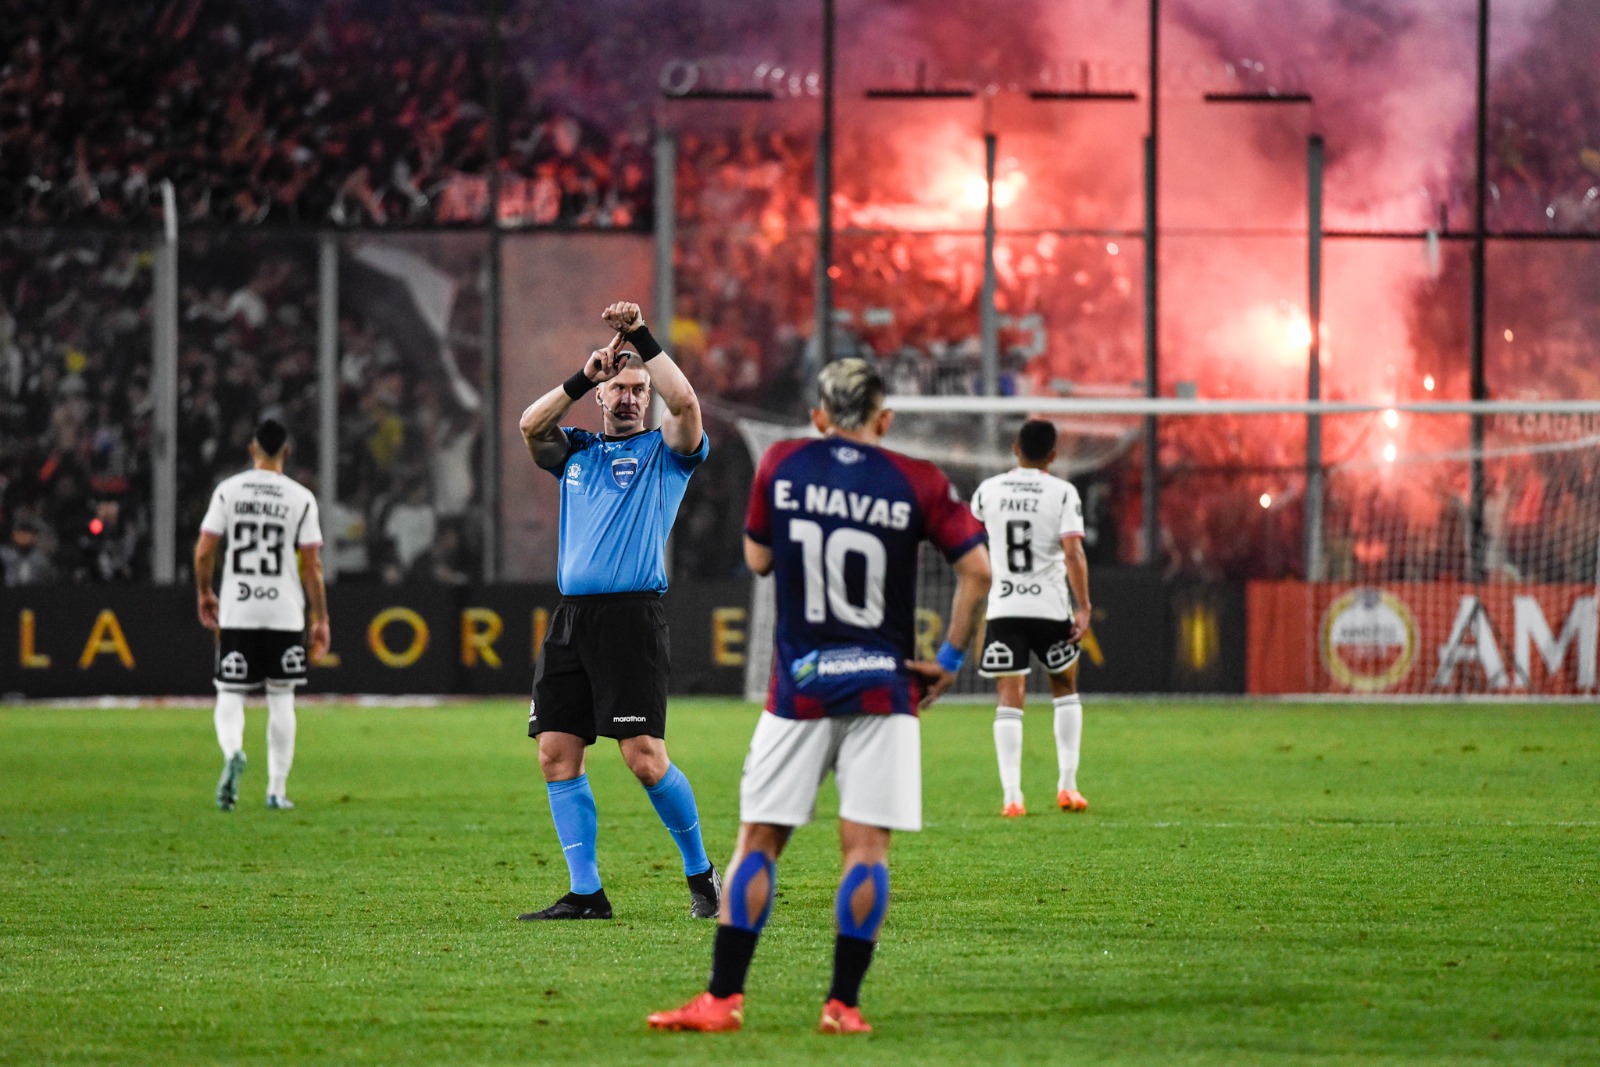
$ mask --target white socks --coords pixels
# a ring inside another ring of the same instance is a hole
[[[1023,710],[1018,708],[999,706],[996,710],[993,732],[1004,804],[1020,804],[1024,801],[1021,789],[1021,764],[1023,729]]]
[[[294,705],[294,691],[292,687],[277,688],[268,685],[266,699],[269,715],[267,731],[268,747],[268,796],[285,797],[286,781],[293,763],[296,729],[296,719]]]
[[[1053,700],[1054,714],[1054,726],[1059,768],[1058,791],[1077,789],[1076,775],[1078,767],[1083,714],[1081,696],[1075,693]]]
[[[219,690],[217,694],[214,717],[217,739],[225,761],[242,749],[245,724],[244,698],[241,693]]]

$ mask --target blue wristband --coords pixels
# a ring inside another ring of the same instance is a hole
[[[964,652],[946,640],[939,650],[936,656],[936,661],[942,669],[952,673],[958,673],[964,664],[966,656]]]

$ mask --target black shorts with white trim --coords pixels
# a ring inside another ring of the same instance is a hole
[[[308,657],[302,632],[258,629],[224,629],[218,631],[214,669],[215,687],[227,691],[250,692],[268,683],[296,685],[305,683],[307,675]]]
[[[1078,660],[1080,646],[1071,640],[1072,618],[1061,620],[1027,617],[989,618],[984,638],[978,673],[987,678],[1028,674],[1031,668],[1030,654],[1038,659],[1048,673],[1056,674],[1067,670]]]

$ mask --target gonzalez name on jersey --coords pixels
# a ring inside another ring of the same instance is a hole
[[[223,629],[303,630],[305,601],[295,552],[301,548],[320,546],[322,539],[315,497],[307,488],[289,477],[272,470],[252,469],[228,478],[217,486],[201,526],[202,531],[227,540],[227,551],[219,591],[220,607],[218,625]]]
[[[988,618],[1020,617],[1064,620],[1072,617],[1061,538],[1084,535],[1081,498],[1072,483],[1038,469],[1020,467],[985,480],[974,493],[971,503],[972,514],[986,526],[994,576],[987,607]]]

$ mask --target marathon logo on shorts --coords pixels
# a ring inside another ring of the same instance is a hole
[[[895,656],[880,651],[857,646],[813,652],[793,661],[790,668],[791,675],[797,688],[803,689],[816,682],[832,682],[869,676],[896,675],[900,663]]]
[[[240,651],[232,651],[223,658],[219,666],[219,675],[225,681],[243,681],[248,675],[248,665],[245,657]]]
[[[304,648],[299,645],[294,645],[285,650],[280,660],[282,669],[286,673],[304,673],[306,669],[306,654]]]
[[[613,460],[611,466],[611,475],[618,488],[626,490],[634,479],[638,471],[639,463],[638,459],[634,457],[621,457]]]

